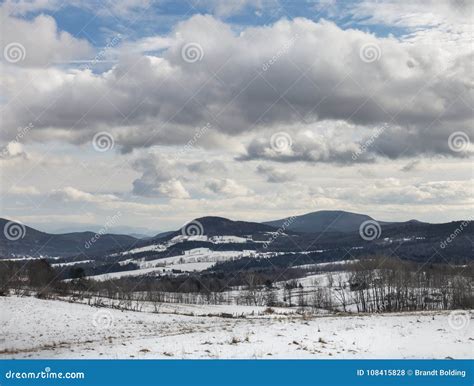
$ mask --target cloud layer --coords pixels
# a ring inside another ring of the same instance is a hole
[[[29,140],[65,140],[75,143],[87,142],[99,130],[109,131],[122,151],[155,145],[185,145],[193,136],[194,128],[210,123],[212,127],[202,141],[215,146],[217,135],[232,137],[250,133],[254,135],[247,148],[249,158],[283,159],[269,153],[261,139],[263,134],[284,128],[294,133],[294,150],[284,161],[303,160],[313,162],[353,162],[352,154],[369,139],[373,128],[388,124],[388,128],[359,162],[382,156],[392,158],[439,154],[455,156],[466,155],[450,151],[447,139],[452,132],[462,131],[472,138],[472,113],[468,101],[472,100],[473,84],[469,63],[474,59],[472,52],[461,50],[455,54],[448,54],[439,47],[421,42],[407,42],[394,38],[382,38],[354,29],[344,30],[329,21],[314,22],[307,19],[282,20],[271,26],[248,28],[238,34],[228,25],[210,16],[198,15],[178,24],[167,38],[170,43],[160,57],[117,51],[119,62],[106,72],[97,74],[88,69],[36,68],[30,71],[7,64],[6,90],[10,97],[26,82],[19,77],[19,72],[30,74],[20,100],[12,100],[2,122],[4,137],[12,134],[12,128],[24,126],[33,121],[35,127]],[[61,39],[70,39],[62,33],[52,44],[50,38],[41,39],[60,59],[83,55],[88,45],[74,39],[63,46]],[[53,37],[56,26],[48,18],[38,17],[30,24],[48,32]],[[45,61],[32,49],[27,49],[28,65],[40,65]],[[197,56],[189,59],[183,48],[192,43]],[[35,50],[48,58],[54,56],[38,45]],[[320,122],[325,122],[332,132],[328,137]],[[54,80],[45,84],[44,78]]]

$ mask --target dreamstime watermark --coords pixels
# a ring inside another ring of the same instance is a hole
[[[356,151],[352,153],[352,160],[356,160],[370,148],[374,143],[379,136],[385,131],[388,126],[389,125],[385,124],[382,127],[376,128],[374,132],[372,134],[363,144],[359,145],[359,147]]]
[[[95,65],[100,62],[104,60],[108,51],[118,45],[118,44],[123,38],[124,37],[120,34],[116,34],[112,39],[110,39],[105,47],[97,53],[95,57],[88,63],[80,67],[84,70],[89,70]]]
[[[469,225],[471,221],[463,221],[445,240],[440,243],[440,247],[441,249],[445,249],[458,235],[462,233],[465,228]]]
[[[20,43],[16,42],[12,42],[8,44],[4,47],[4,49],[3,54],[6,61],[13,64],[17,63],[24,60],[26,57],[26,50],[24,46]]]
[[[189,42],[184,45],[181,50],[181,55],[183,60],[188,63],[194,63],[202,60],[204,56],[204,51],[202,47],[199,43],[195,42]]]
[[[468,327],[468,326],[470,322],[470,314],[468,311],[462,310],[455,310],[451,312],[450,313],[448,317],[448,323],[450,327],[454,330],[461,330]]]
[[[111,216],[108,216],[104,225],[91,239],[85,242],[84,246],[87,250],[88,249],[96,242],[105,234],[106,234],[110,227],[111,227],[117,224],[122,214],[119,210],[115,215]]]
[[[373,220],[367,220],[362,223],[359,228],[359,233],[362,239],[366,240],[367,241],[372,241],[379,238],[380,237],[382,232],[380,224],[377,221]]]
[[[181,231],[182,235],[185,236],[200,236],[204,235],[204,228],[202,224],[198,221],[194,220],[189,222],[182,226]]]
[[[285,152],[291,149],[293,142],[291,137],[288,133],[284,132],[280,132],[273,134],[270,139],[270,147],[275,151],[279,153]]]
[[[280,49],[268,60],[262,65],[262,70],[265,72],[282,57],[282,56],[287,54],[289,50],[295,43],[299,37],[299,36],[300,35],[296,34],[295,35],[291,37],[291,39],[284,44],[281,49]]]
[[[186,153],[195,147],[196,144],[199,139],[204,136],[211,127],[211,124],[208,122],[205,126],[198,128],[195,129],[195,132],[192,138],[183,146],[180,149],[176,154],[174,158],[176,162],[179,159]]]
[[[18,222],[16,222],[10,221],[5,224],[3,232],[5,237],[6,238],[11,241],[16,241],[21,239],[25,237],[26,233],[26,226]]]
[[[9,153],[8,145],[13,144],[20,144],[22,139],[26,137],[26,136],[30,131],[30,130],[34,128],[34,125],[31,121],[27,126],[23,127],[18,127],[17,129],[17,133],[14,139],[9,142],[9,143],[2,151],[2,157],[6,157],[10,154]]]
[[[468,136],[465,132],[460,131],[456,131],[451,134],[448,139],[448,145],[451,150],[455,152],[463,152],[467,151],[470,144],[470,140]]]
[[[95,312],[92,319],[92,324],[98,329],[105,329],[110,328],[113,324],[113,317],[111,312],[107,310],[100,310],[96,312]]]
[[[92,140],[92,145],[95,150],[99,152],[106,152],[114,147],[114,140],[113,135],[107,132],[103,131],[95,134]]]
[[[296,216],[292,216],[288,218],[283,222],[283,223],[277,230],[277,231],[272,233],[270,240],[266,241],[263,245],[263,248],[266,249],[279,237],[283,234],[285,234],[285,232],[297,218]]]
[[[359,51],[359,55],[361,60],[366,63],[372,63],[379,60],[382,54],[382,52],[380,46],[374,43],[367,43],[363,45],[362,45]]]
[[[84,372],[53,372],[50,367],[45,367],[45,369],[41,371],[21,371],[21,372],[9,370],[10,371],[5,372],[5,379],[15,379],[19,380],[26,379],[85,379],[85,375]]]

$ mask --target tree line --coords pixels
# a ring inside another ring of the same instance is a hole
[[[59,295],[78,297],[94,297],[114,299],[126,304],[135,301],[149,301],[156,305],[163,303],[209,304],[232,304],[258,306],[273,306],[321,308],[336,311],[372,313],[429,310],[445,310],[463,308],[474,308],[473,265],[425,264],[392,258],[376,257],[357,260],[343,266],[339,264],[329,264],[320,266],[287,268],[275,267],[267,268],[255,267],[237,272],[224,271],[142,277],[127,277],[104,281],[96,281],[84,278],[84,273],[80,267],[67,267],[73,280],[67,281],[61,280],[64,269],[54,269],[46,260],[0,261],[0,295],[6,295],[10,293],[21,294],[32,290],[40,297]],[[303,285],[300,279],[309,275],[312,281],[305,280]]]

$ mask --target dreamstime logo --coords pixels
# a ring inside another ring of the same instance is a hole
[[[9,148],[8,148],[10,144],[20,144],[22,139],[25,137],[34,126],[32,122],[30,122],[27,126],[23,127],[18,127],[17,130],[17,134],[13,140],[8,143],[6,147],[2,150],[2,156],[7,158],[10,153]]]
[[[180,150],[175,156],[175,160],[177,160],[180,158],[187,152],[194,148],[195,145],[202,136],[205,135],[212,125],[208,122],[205,126],[196,129],[193,138],[190,139]]]
[[[21,44],[17,42],[12,42],[5,46],[4,51],[4,56],[5,60],[11,63],[17,63],[24,60],[26,57],[26,52],[25,47]]]
[[[8,240],[12,241],[16,241],[25,237],[26,233],[26,228],[23,224],[16,222],[10,221],[4,225],[4,235]]]
[[[93,319],[92,322],[95,327],[99,329],[104,329],[109,328],[112,326],[113,322],[113,317],[110,311],[104,310],[99,310],[93,315]]]
[[[9,370],[4,375],[6,379],[22,380],[29,379],[50,379],[55,380],[62,379],[60,380],[77,379],[85,379],[85,372],[60,372],[52,371],[50,367],[46,367],[41,371],[15,371]]]
[[[278,228],[277,231],[272,233],[271,236],[270,240],[266,241],[263,245],[263,248],[266,249],[268,248],[270,244],[283,234],[285,234],[285,232],[297,218],[296,216],[291,216],[285,220],[281,227]]]
[[[470,221],[463,221],[460,225],[460,226],[455,229],[445,240],[440,243],[440,247],[441,249],[445,249],[458,235],[462,233],[465,228],[470,224]]]
[[[292,139],[291,137],[288,133],[284,132],[279,132],[274,134],[273,134],[270,139],[270,145],[273,150],[277,152],[284,152],[292,148]]]
[[[379,223],[377,221],[373,220],[367,220],[362,223],[359,228],[359,233],[362,239],[369,241],[375,240],[381,236],[381,227]]]
[[[470,321],[470,316],[468,311],[458,310],[457,310],[450,312],[450,313],[448,317],[448,323],[450,327],[454,330],[460,330],[465,328],[469,325]]]
[[[118,43],[122,40],[123,36],[120,34],[116,34],[112,39],[108,41],[107,45],[101,50],[97,53],[95,57],[88,63],[83,66],[82,67],[83,70],[90,70],[93,66],[102,61],[103,61],[106,56],[108,51],[114,47],[118,45]]]
[[[298,38],[298,34],[295,34],[292,38],[283,45],[281,49],[280,49],[268,60],[262,65],[262,69],[264,72],[268,70],[271,66],[277,62],[280,57],[288,53],[289,49],[294,45]]]
[[[204,52],[202,46],[198,43],[195,42],[191,42],[186,44],[182,47],[181,54],[183,60],[189,63],[194,63],[202,60],[204,56]]]
[[[363,144],[359,145],[359,147],[356,151],[352,153],[352,159],[355,161],[363,154],[374,144],[376,140],[386,129],[388,127],[386,123],[381,127],[376,129],[372,134]]]
[[[381,49],[377,44],[373,43],[366,43],[360,48],[359,55],[362,61],[366,62],[367,63],[372,63],[379,60],[381,56]]]
[[[199,221],[195,220],[192,221],[187,223],[181,228],[181,232],[183,236],[201,236],[204,234],[204,230],[203,226]]]
[[[104,131],[105,132],[100,132],[94,135],[92,142],[92,144],[95,150],[99,152],[105,152],[113,148],[114,146],[114,140],[113,136],[109,133]]]
[[[448,141],[448,145],[451,150],[455,152],[464,152],[468,149],[470,142],[468,135],[464,132],[460,131],[456,131],[449,136]]]
[[[106,220],[105,225],[96,233],[95,233],[93,237],[87,241],[84,245],[85,248],[88,249],[104,235],[108,231],[110,227],[116,225],[122,215],[122,214],[119,210],[115,215],[111,217],[107,217]]]

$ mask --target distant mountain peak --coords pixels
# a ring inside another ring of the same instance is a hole
[[[373,218],[367,215],[338,210],[321,210],[297,216],[289,217],[272,221],[264,222],[264,224],[276,227],[280,227],[287,222],[286,229],[299,232],[321,232],[325,231],[342,232],[352,232],[357,231],[363,222],[369,220],[373,220]]]
[[[216,216],[206,216],[204,217],[197,218],[187,223],[181,228],[172,234],[173,236],[181,232],[186,232],[186,227],[191,226],[194,224],[200,226],[202,234],[210,236],[218,235],[241,236],[247,234],[262,232],[271,232],[276,230],[271,226],[255,222],[237,221],[222,217]]]

